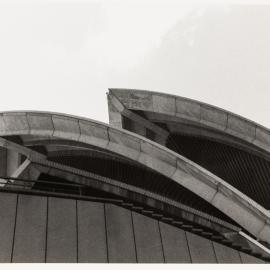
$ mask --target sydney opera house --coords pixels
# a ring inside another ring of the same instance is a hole
[[[185,98],[155,92],[126,89],[109,89],[108,99],[110,125],[84,118],[56,113],[29,111],[1,112],[0,119],[0,262],[36,262],[142,263],[268,263],[270,259],[270,130],[244,118],[214,106]]]

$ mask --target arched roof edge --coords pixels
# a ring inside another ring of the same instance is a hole
[[[118,88],[109,88],[109,94],[112,94],[118,98],[124,105],[127,109],[147,111],[185,119],[199,124],[208,128],[213,128],[223,133],[237,137],[237,138],[252,144],[264,151],[270,152],[270,129],[251,120],[229,111],[206,103],[191,99],[175,95],[145,90]]]
[[[116,153],[126,157],[150,168],[170,178],[179,184],[187,188],[232,218],[244,228],[259,239],[270,243],[270,217],[269,212],[241,192],[193,162],[174,152],[152,141],[131,132],[113,127],[103,123],[83,118],[54,113],[34,112],[31,111],[23,112],[5,112],[0,115],[0,136],[19,135],[30,135],[54,137],[81,142],[96,146]]]

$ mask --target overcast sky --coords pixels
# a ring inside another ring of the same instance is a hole
[[[137,88],[170,93],[203,101],[227,109],[270,127],[270,6],[201,5],[182,3],[178,1],[133,1],[85,1],[81,3],[69,1],[61,1],[57,4],[51,1],[44,1],[36,3],[0,2],[0,110],[43,110],[60,112],[83,116],[102,121],[108,122],[106,94],[108,87]]]

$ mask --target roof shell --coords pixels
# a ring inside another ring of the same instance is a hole
[[[29,135],[46,136],[52,138],[57,138],[86,143],[119,154],[148,167],[159,173],[168,177],[187,188],[229,216],[257,238],[270,243],[270,217],[269,212],[239,191],[221,179],[191,161],[161,145],[136,134],[95,121],[77,117],[54,113],[34,112],[7,112],[0,115],[0,136],[21,135]]]
[[[267,128],[255,122],[233,113],[217,107],[202,102],[178,96],[156,92],[143,90],[111,88],[109,91],[109,96],[115,96],[127,109],[158,113],[170,117],[174,117],[174,121],[178,121],[177,118],[187,120],[198,124],[208,128],[213,128],[225,134],[230,135],[252,145],[264,152],[270,152],[270,130]]]

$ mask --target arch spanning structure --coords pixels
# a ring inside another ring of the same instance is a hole
[[[230,143],[234,142],[240,146],[245,142],[253,151],[260,151],[265,154],[269,154],[270,148],[270,130],[256,123],[238,115],[214,106],[205,103],[190,99],[172,95],[149,91],[130,89],[110,89],[108,97],[112,102],[108,102],[113,106],[110,109],[110,123],[120,127],[122,126],[122,121],[119,112],[128,117],[136,117],[136,115],[129,116],[135,111],[145,112],[150,122],[161,121],[159,120],[191,124],[201,127],[200,132],[213,138],[226,140]],[[160,136],[166,136],[167,132],[157,127],[151,126]],[[147,122],[142,123],[143,119],[136,118],[137,122],[145,126]],[[208,129],[222,132],[220,134],[212,134]],[[225,135],[232,135],[234,140],[230,140],[230,136]],[[196,130],[188,130],[188,132],[196,132]]]
[[[110,125],[88,119],[57,113],[28,111],[14,112],[4,112],[0,114],[0,191],[31,195],[64,197],[76,201],[76,215],[83,204],[77,200],[83,200],[105,204],[113,204],[130,210],[132,219],[136,220],[134,211],[162,222],[222,244],[234,249],[270,261],[270,252],[267,247],[270,242],[270,214],[265,208],[222,178],[203,167],[195,160],[186,156],[186,152],[180,152],[176,138],[169,128],[163,127],[169,118],[161,108],[159,114],[150,110],[138,109],[140,105],[150,100],[142,92],[110,90],[109,101]],[[199,135],[229,144],[233,141],[234,146],[242,150],[246,148],[246,141],[229,137],[212,129],[205,133],[193,126],[192,129],[184,128],[185,136],[192,130],[192,135],[199,131]],[[20,209],[31,208],[29,203],[23,204],[24,197],[17,196],[17,204],[11,196],[15,209],[19,208],[17,227],[25,222],[20,215]],[[269,153],[249,143],[247,147],[249,152],[266,159]],[[57,200],[47,199],[47,204],[42,198],[44,217],[35,221],[46,225],[45,208],[54,211],[48,200],[58,204]],[[114,210],[108,206],[107,214],[109,219]],[[139,237],[134,235],[134,241],[145,245]],[[180,120],[182,127],[188,127],[189,122]],[[133,229],[146,219],[132,225]],[[168,254],[163,250],[164,261]],[[16,234],[12,245],[16,246]],[[50,222],[45,229],[50,231]],[[77,222],[83,217],[76,216]],[[51,249],[48,243],[44,247]],[[158,106],[166,106],[161,102]],[[74,224],[74,228],[82,225]],[[122,127],[131,129],[125,131]],[[47,219],[51,216],[47,212]],[[163,225],[158,225],[160,230]],[[109,228],[105,228],[109,234]],[[8,240],[0,240],[4,243]],[[196,245],[192,248],[196,251]],[[149,92],[150,97],[154,94]]]
[[[146,137],[166,147],[168,153],[176,156],[179,169],[169,176],[231,217],[241,226],[259,239],[269,243],[270,235],[269,227],[264,229],[262,224],[269,224],[269,208],[266,200],[268,192],[264,198],[264,193],[270,186],[268,175],[268,170],[270,138],[270,131],[262,126],[234,114],[210,105],[193,100],[165,94],[147,91],[124,89],[110,89],[108,96],[110,123],[115,126],[126,129]],[[264,220],[261,224],[251,221],[250,210],[264,215]],[[229,160],[233,163],[221,172],[219,167],[221,163]],[[188,174],[194,176],[197,180],[193,182],[189,177],[184,177]],[[206,162],[209,151],[213,154],[211,159]],[[245,186],[251,185],[251,189],[245,193]],[[245,208],[250,208],[246,214],[241,210]],[[198,148],[194,149],[194,143],[198,143]],[[185,166],[178,160],[185,160]],[[255,170],[256,174],[251,175],[251,170]],[[245,179],[252,180],[254,182],[245,182]],[[226,173],[233,172],[227,177]],[[260,225],[255,229],[254,224]],[[174,150],[169,152],[168,147]],[[205,181],[206,177],[211,182]],[[193,153],[185,148],[193,150]],[[248,158],[249,164],[245,163]],[[262,201],[266,204],[257,203]],[[193,171],[197,172],[195,176]],[[198,142],[200,139],[203,143]],[[201,155],[199,159],[198,153]]]
[[[124,183],[104,177],[96,177],[92,172],[87,172],[81,168],[75,168],[66,164],[61,164],[61,158],[56,161],[49,158],[51,153],[72,152],[83,148],[90,151],[95,151],[107,156],[114,156],[119,159],[123,159],[148,169],[165,177],[177,185],[184,187],[200,197],[209,204],[229,217],[247,231],[257,238],[269,243],[269,214],[265,209],[221,179],[193,162],[161,145],[136,134],[98,122],[82,118],[54,113],[28,112],[7,112],[0,115],[0,122],[1,146],[22,154],[26,158],[16,170],[10,175],[10,179],[22,178],[23,174],[27,171],[28,175],[37,177],[40,173],[52,175],[56,177],[62,177],[70,181],[87,185],[90,179],[96,180],[98,184],[103,183],[109,185],[103,190],[111,191],[118,195],[124,195],[118,190],[122,190],[135,193],[148,198],[149,206],[155,206],[156,201],[181,209],[200,217],[205,220],[210,220],[217,226],[236,231],[242,230],[233,224],[201,212],[182,205],[158,192],[154,193],[150,190],[144,190],[144,182],[140,185]],[[13,185],[10,180],[5,186]],[[46,150],[41,148],[47,146]],[[204,222],[205,227],[207,222]]]

